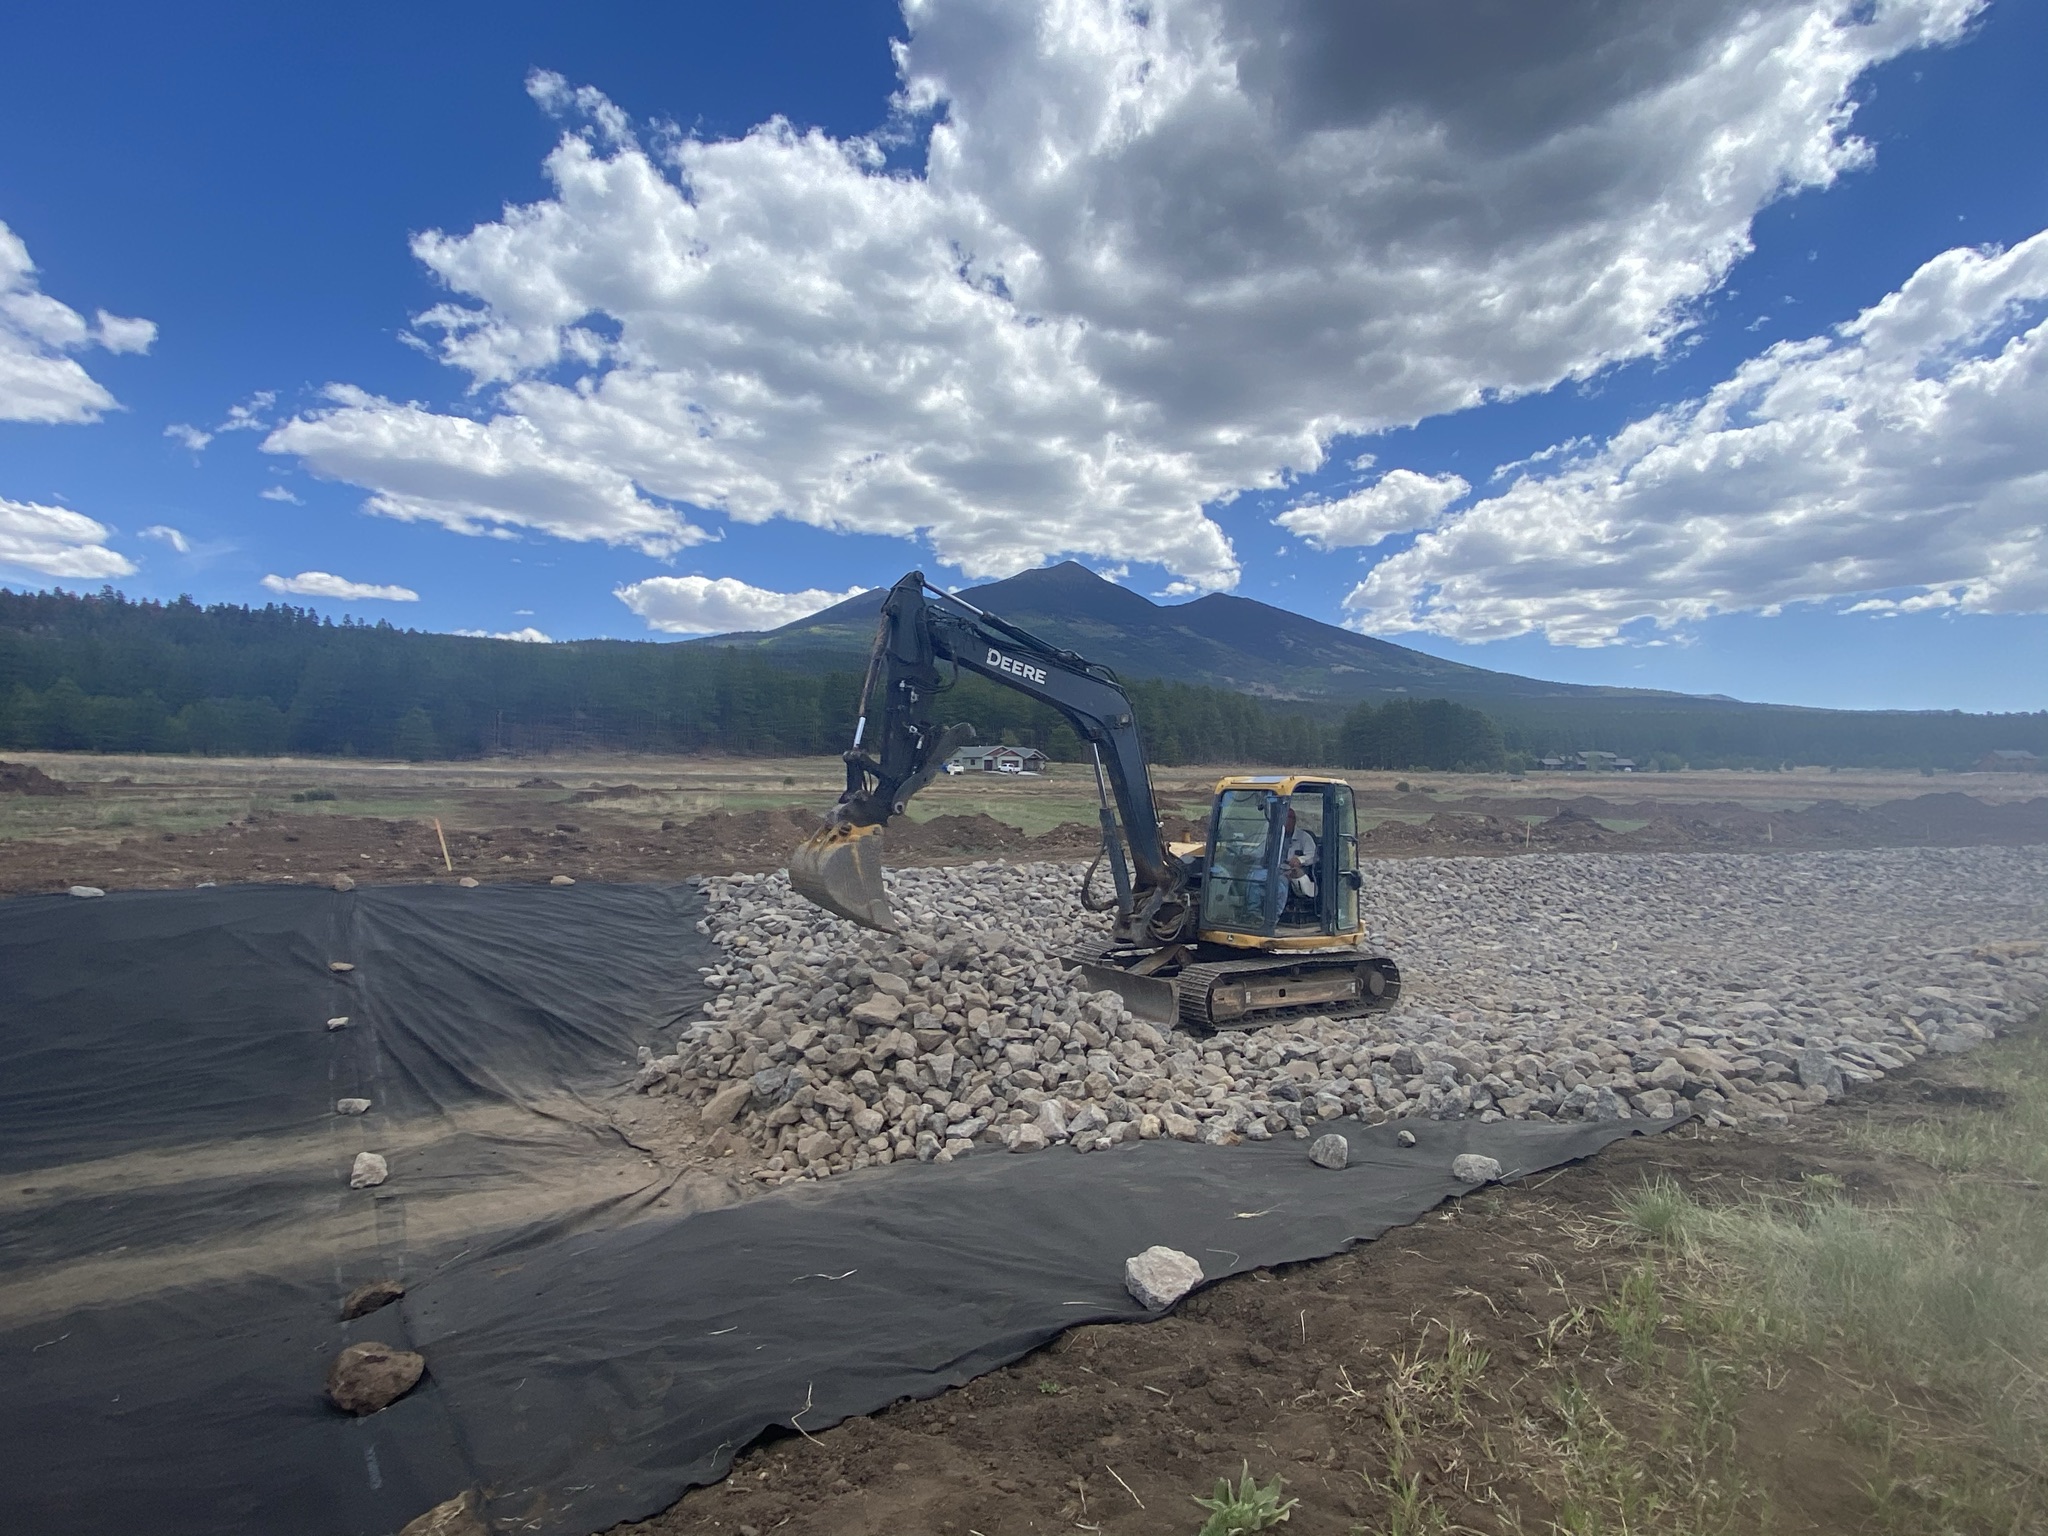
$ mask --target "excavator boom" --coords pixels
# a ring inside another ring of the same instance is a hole
[[[1131,701],[1112,672],[927,584],[921,572],[911,572],[886,595],[864,683],[852,749],[845,753],[847,784],[826,828],[799,846],[790,862],[792,887],[828,911],[883,932],[897,929],[882,880],[881,831],[975,734],[969,724],[940,728],[932,711],[951,674],[968,671],[1037,698],[1059,713],[1089,747],[1097,767],[1105,845],[1117,894],[1117,929],[1122,941],[1173,935],[1189,921],[1189,868],[1162,840],[1146,762]]]

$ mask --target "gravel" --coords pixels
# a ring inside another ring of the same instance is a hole
[[[988,864],[891,872],[890,891],[908,932],[881,936],[828,916],[793,894],[782,874],[709,878],[704,926],[730,957],[707,972],[715,997],[666,1054],[644,1049],[635,1088],[673,1099],[719,1141],[753,1147],[764,1183],[828,1175],[902,1159],[945,1161],[979,1148],[1098,1150],[1160,1136],[1218,1144],[1313,1135],[1323,1120],[1433,1118],[1612,1120],[1693,1112],[1721,1125],[1777,1125],[1933,1052],[1965,1051],[2031,1014],[2048,994],[2048,848],[1967,848],[1768,854],[1610,854],[1387,860],[1367,866],[1366,913],[1375,944],[1402,966],[1404,994],[1394,1009],[1353,1020],[1302,1019],[1203,1040],[1133,1019],[1113,993],[1094,993],[1059,959],[1104,931],[1078,904],[1079,864]]]

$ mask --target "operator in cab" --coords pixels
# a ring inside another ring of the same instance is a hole
[[[1318,852],[1315,839],[1306,829],[1298,827],[1295,810],[1290,806],[1285,816],[1285,844],[1283,854],[1283,870],[1290,887],[1297,896],[1312,900],[1318,893],[1313,874]]]

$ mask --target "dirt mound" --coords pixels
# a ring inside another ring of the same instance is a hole
[[[541,776],[535,776],[519,781],[517,787],[523,789],[560,789],[564,787],[560,782]]]
[[[668,834],[668,848],[696,868],[761,869],[784,863],[795,845],[825,825],[822,816],[804,807],[783,807],[736,812],[727,810],[712,811],[686,822]]]
[[[57,796],[74,793],[71,786],[44,773],[40,768],[33,765],[0,762],[0,794],[17,794],[41,796]]]
[[[638,798],[653,793],[630,782],[613,786],[597,786],[577,792],[571,797],[573,801],[581,803],[609,800]]]
[[[891,821],[885,833],[885,847],[890,856],[1009,852],[1023,850],[1030,841],[1021,829],[1000,821],[984,812],[967,815],[942,815],[920,823],[903,817]]]

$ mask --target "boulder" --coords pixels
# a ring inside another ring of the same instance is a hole
[[[1466,1153],[1455,1157],[1451,1166],[1452,1175],[1461,1182],[1474,1185],[1484,1184],[1501,1179],[1503,1169],[1500,1163],[1494,1158],[1477,1154]]]
[[[1315,1139],[1309,1150],[1309,1156],[1312,1163],[1323,1168],[1337,1170],[1345,1168],[1348,1162],[1348,1141],[1341,1134],[1329,1133]]]
[[[753,1088],[750,1078],[728,1084],[717,1091],[699,1112],[700,1126],[707,1131],[725,1126],[733,1120],[752,1094]]]
[[[551,877],[549,884],[558,887],[573,886],[576,882],[572,877],[562,874],[558,874]]]
[[[366,1114],[371,1108],[371,1101],[363,1098],[349,1097],[337,1100],[335,1107],[338,1114],[346,1116],[360,1116]]]
[[[1174,1304],[1205,1279],[1200,1264],[1188,1254],[1163,1246],[1153,1246],[1126,1260],[1125,1285],[1130,1294],[1149,1310],[1161,1310]]]
[[[380,1185],[388,1179],[389,1171],[386,1159],[377,1153],[367,1151],[358,1154],[353,1163],[349,1182],[352,1189],[363,1189]]]
[[[418,1383],[425,1369],[425,1360],[419,1354],[375,1341],[349,1345],[331,1363],[327,1378],[327,1394],[339,1409],[359,1417],[376,1413],[402,1397]]]
[[[1800,1083],[1808,1089],[1821,1088],[1830,1100],[1842,1097],[1847,1089],[1841,1066],[1820,1046],[1806,1046],[1799,1054],[1796,1070]]]
[[[478,1515],[478,1494],[472,1488],[444,1502],[409,1521],[400,1531],[398,1536],[490,1536],[489,1528]]]
[[[1044,1149],[1048,1144],[1046,1135],[1037,1123],[1028,1123],[1017,1128],[1010,1142],[1010,1151],[1015,1152],[1026,1152]]]
[[[356,1287],[345,1297],[341,1305],[339,1316],[341,1321],[351,1321],[373,1312],[402,1298],[406,1289],[396,1280],[385,1278],[371,1281]]]

